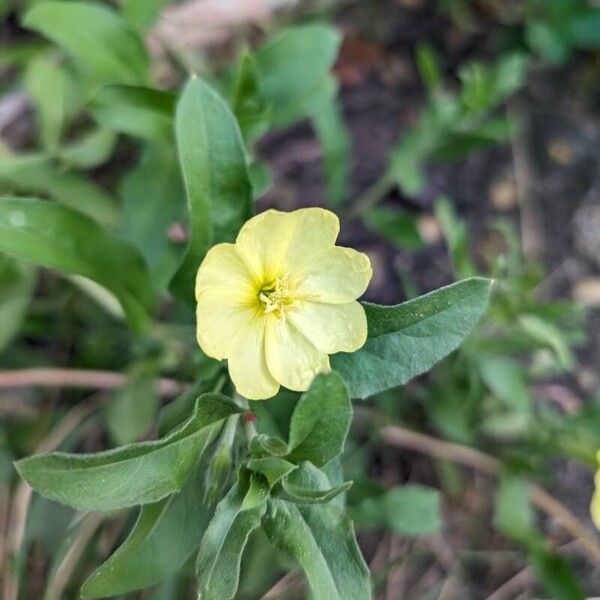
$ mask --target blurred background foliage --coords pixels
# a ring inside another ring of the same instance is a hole
[[[356,417],[343,462],[346,479],[355,480],[347,498],[378,598],[562,598],[570,600],[600,594],[600,545],[588,515],[595,452],[600,448],[600,318],[600,220],[599,185],[600,6],[587,0],[543,0],[227,1],[126,0],[111,2],[0,1],[0,189],[5,195],[42,197],[72,210],[35,216],[46,233],[30,239],[29,250],[16,259],[10,229],[15,214],[7,200],[0,205],[0,552],[5,599],[19,580],[22,598],[76,598],[83,579],[125,538],[135,514],[82,515],[26,492],[10,461],[43,449],[94,450],[152,437],[159,411],[164,424],[190,403],[184,399],[168,404],[183,382],[195,382],[195,390],[213,389],[223,374],[222,366],[202,355],[194,341],[194,317],[184,273],[191,233],[173,133],[174,108],[178,91],[191,71],[211,82],[229,102],[245,139],[256,210],[320,204],[341,216],[343,243],[370,253],[376,274],[366,298],[388,303],[409,299],[447,282],[477,274],[495,278],[495,294],[486,317],[465,345],[423,377],[354,406]],[[302,580],[259,534],[246,552],[240,598],[303,598]],[[123,598],[178,599],[192,597],[193,566],[189,565],[158,587]],[[259,428],[281,430],[294,405],[283,396],[259,410]],[[78,384],[76,369],[94,370],[94,378]],[[78,244],[65,243],[64,231],[77,232]],[[573,521],[565,534],[563,509]]]

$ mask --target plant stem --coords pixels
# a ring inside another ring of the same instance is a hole
[[[349,215],[352,217],[361,217],[365,215],[367,211],[371,208],[389,191],[393,184],[392,180],[386,172],[384,175],[370,187],[366,190],[364,194],[357,199],[349,211]]]
[[[107,371],[79,369],[47,368],[32,368],[9,371],[0,371],[0,388],[8,388],[31,387],[35,386],[98,389],[109,390],[122,388],[127,382],[129,377],[125,374]],[[154,381],[159,394],[163,396],[175,396],[187,390],[190,386],[167,378],[161,378]]]

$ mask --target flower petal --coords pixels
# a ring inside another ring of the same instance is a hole
[[[329,361],[327,354],[319,350],[287,319],[271,316],[266,320],[265,343],[268,370],[279,383],[292,390],[301,391],[307,390],[315,375],[321,372],[326,372],[330,370]]]
[[[368,255],[349,248],[335,247],[321,254],[297,273],[295,276],[297,293],[305,300],[335,304],[349,303],[362,295],[366,290],[372,275],[372,269]]]
[[[273,281],[281,274],[289,241],[293,231],[294,225],[289,213],[282,212],[271,209],[257,215],[244,224],[237,236],[236,245],[240,253],[256,275],[262,284]]]
[[[234,350],[231,354],[228,361],[229,373],[238,393],[251,400],[259,400],[269,398],[275,395],[279,389],[279,384],[273,377],[269,371],[265,356],[265,320],[263,315],[258,313],[255,317],[235,338],[233,342]]]
[[[298,209],[290,214],[294,224],[293,232],[288,245],[285,259],[287,272],[293,276],[294,272],[300,269],[312,261],[325,251],[331,249],[334,245],[340,230],[339,219],[333,212],[317,207]]]
[[[287,213],[274,210],[268,210],[252,218],[241,228],[236,241],[239,251],[258,277],[263,283],[270,282],[286,273],[291,274],[334,245],[339,232],[339,221],[336,215],[330,211],[321,208],[311,207]]]
[[[243,259],[235,245],[230,243],[221,243],[212,247],[205,256],[197,272],[195,292],[197,300],[204,290],[218,288],[224,288],[248,294],[253,293],[257,288],[258,284],[255,276]]]
[[[244,330],[259,310],[255,299],[235,288],[209,288],[197,292],[196,323],[196,331],[198,343],[205,354],[218,360],[229,357],[233,341],[240,331]]]
[[[309,302],[302,302],[293,310],[289,312],[289,318],[300,331],[321,351],[330,354],[342,351],[347,352],[354,352],[363,346],[367,338],[367,322],[365,312],[360,303],[355,301],[345,304],[329,304]]]

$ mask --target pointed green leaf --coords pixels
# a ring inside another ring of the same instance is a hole
[[[364,305],[367,314],[369,337],[364,347],[353,354],[338,353],[331,358],[332,367],[341,373],[349,387],[351,397],[364,398],[402,384],[431,368],[434,364],[456,349],[472,330],[488,305],[492,281],[481,278],[472,278],[458,282],[402,304],[392,306]]]
[[[120,217],[117,205],[107,192],[91,180],[73,172],[69,172],[60,168],[44,154],[33,153],[29,154],[2,156],[0,160],[0,181],[4,181],[21,193],[32,194],[47,196],[66,206],[85,214],[99,223],[111,227],[117,225]]]
[[[328,374],[321,374],[316,377],[308,390],[302,396],[296,406],[291,419],[289,441],[289,459],[295,462],[307,460],[318,466],[323,466],[341,452],[349,429],[352,417],[352,409],[346,386],[339,374],[332,372]]]
[[[302,472],[307,469],[307,465],[300,465],[298,473],[291,472],[287,477],[282,478],[275,495],[279,498],[300,504],[313,504],[328,503],[339,495],[345,492],[352,486],[353,482],[349,481],[343,483],[337,486],[324,489],[317,489],[306,487],[301,484],[296,483],[302,476]]]
[[[271,542],[277,548],[296,559],[306,574],[310,588],[315,600],[371,600],[369,573],[356,542],[353,525],[342,509],[334,503],[314,505],[307,504],[299,505],[273,498],[269,503],[269,509],[263,520],[263,527]],[[331,487],[327,477],[313,466],[310,471],[304,469],[298,483],[303,487],[316,490]]]
[[[95,120],[101,125],[111,130],[146,139],[167,140],[173,136],[173,122],[176,98],[172,93],[139,86],[117,85],[108,85],[100,89],[92,99],[88,107]]]
[[[169,495],[180,490],[205,449],[215,435],[224,419],[240,410],[232,400],[219,394],[204,394],[197,401],[193,414],[184,424],[163,439],[155,441],[137,443],[107,451],[93,454],[73,454],[58,452],[30,457],[17,462],[16,467],[19,473],[36,491],[49,498],[81,510],[108,511],[131,506],[156,502]]]
[[[274,486],[288,474],[297,468],[298,466],[280,457],[270,456],[271,457],[255,458],[248,460],[245,464],[246,468],[252,472],[259,473],[265,477],[270,487]]]
[[[203,473],[200,468],[198,473],[189,480],[181,491],[157,503],[145,505],[141,508],[139,516],[128,537],[112,556],[101,565],[87,580],[81,590],[82,598],[90,599],[115,596],[153,585],[162,581],[179,570],[198,545],[211,515],[211,507],[202,505],[201,500],[204,496]]]
[[[177,104],[175,126],[179,159],[185,185],[190,215],[190,243],[188,253],[172,284],[173,290],[188,303],[193,302],[193,289],[196,271],[207,250],[215,243],[234,240],[240,227],[250,214],[252,192],[247,169],[244,145],[237,122],[228,106],[216,92],[199,78],[192,78],[187,83]]]
[[[152,289],[146,268],[140,256],[128,245],[104,230],[96,223],[82,214],[58,204],[33,199],[19,198],[0,198],[0,251],[21,259],[64,272],[78,274],[93,280],[105,287],[118,297],[133,326],[142,327],[148,318],[147,313],[153,302]]]
[[[268,485],[262,477],[242,471],[240,479],[218,505],[201,543],[196,567],[199,589],[199,596],[204,600],[230,600],[234,598],[238,587],[242,555],[250,534],[259,527],[266,508],[266,502],[269,491]]]
[[[143,42],[117,13],[106,6],[92,2],[49,1],[39,3],[26,13],[23,23],[25,27],[37,31],[64,49],[74,60],[82,72],[88,76],[95,84],[108,83],[144,83],[148,77],[148,59]]]

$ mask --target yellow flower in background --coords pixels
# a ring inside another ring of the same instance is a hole
[[[594,522],[597,528],[600,529],[600,470],[599,468],[595,475],[595,484],[596,490],[594,495],[592,499],[591,508],[591,515]],[[597,459],[600,465],[600,450],[597,455]]]
[[[287,213],[270,209],[252,218],[241,228],[235,244],[221,243],[211,248],[199,268],[196,280],[197,322],[197,338],[200,346],[207,355],[220,360],[227,359],[230,376],[239,394],[251,399],[265,399],[275,395],[281,385],[296,391],[306,390],[317,373],[329,370],[329,355],[340,351],[354,352],[366,342],[367,324],[364,308],[355,300],[365,292],[372,275],[370,261],[366,255],[353,249],[334,246],[339,230],[339,219],[332,212],[319,208],[306,208]]]

